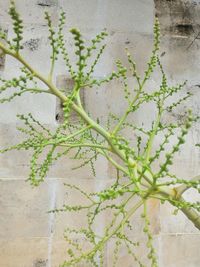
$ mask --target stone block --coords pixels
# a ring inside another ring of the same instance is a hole
[[[161,27],[165,34],[171,34],[181,38],[187,38],[190,34],[195,35],[195,31],[198,26],[199,20],[199,16],[196,14],[198,14],[200,9],[199,2],[197,1],[175,1],[172,3],[168,1],[155,0],[155,10],[161,24]]]
[[[18,151],[14,150],[2,154],[1,152],[0,157],[0,163],[1,161],[0,168],[0,176],[2,179],[5,178],[11,179],[14,178],[23,178],[27,179],[28,177],[29,169],[28,165],[29,163],[28,161],[30,157],[30,153],[26,151]],[[13,145],[15,145],[23,141],[24,135],[19,134],[19,133],[16,129],[17,125],[15,124],[1,124],[0,131],[1,138],[0,145],[1,149],[4,149]]]
[[[1,266],[4,267],[29,267],[27,266],[36,267],[47,267],[48,265],[47,251],[48,247],[48,240],[44,238],[19,239],[14,238],[14,239],[7,240],[9,239],[0,240],[0,258]]]
[[[168,267],[195,267],[199,266],[200,258],[199,251],[200,243],[200,239],[199,234],[172,234],[170,235],[162,235],[161,237],[160,248],[160,266],[163,267],[167,266]]]
[[[16,238],[25,238],[44,237],[48,237],[49,233],[49,217],[48,210],[51,209],[51,200],[52,196],[51,191],[51,184],[44,184],[39,187],[35,188],[31,188],[31,186],[23,180],[16,180],[0,180],[1,187],[0,204],[1,213],[0,222],[0,238],[5,239],[12,240]]]
[[[51,258],[52,267],[56,267],[63,263],[64,261],[68,261],[71,259],[67,251],[71,248],[71,249],[74,247],[69,246],[67,242],[63,240],[54,240],[53,243],[53,250]],[[84,249],[83,250],[85,253],[91,249],[89,245],[86,243],[84,239],[78,238],[76,239],[72,239],[72,242],[74,242]],[[94,267],[89,263],[87,261],[87,263],[83,261],[84,262],[78,263],[77,262],[76,267]],[[81,254],[76,254],[79,255]]]

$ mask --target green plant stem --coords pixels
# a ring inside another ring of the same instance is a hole
[[[109,150],[109,148],[101,145],[89,144],[90,143],[80,144],[79,143],[77,144],[72,143],[74,144],[67,143],[69,144],[61,144],[58,146],[66,147],[70,147],[74,148],[79,147],[84,147],[97,148],[103,150]],[[55,144],[53,143],[49,143],[49,145]]]
[[[169,202],[173,205],[173,201],[185,201],[183,197],[182,196],[183,193],[190,188],[189,186],[185,185],[181,185],[180,187],[176,188],[171,188],[163,186],[160,187],[159,190],[158,194],[160,194],[164,196],[166,196],[166,198],[162,199]],[[186,207],[182,207],[181,210],[189,220],[193,223],[196,228],[200,230],[200,214],[193,209],[194,208]],[[192,181],[199,181],[200,177],[200,176],[197,176],[193,178]],[[169,196],[170,198],[172,202],[169,201]],[[153,196],[151,197],[155,197],[157,196]],[[157,197],[160,199],[162,198]],[[180,190],[177,190],[178,189]]]
[[[51,63],[50,70],[48,78],[49,81],[52,82],[53,72],[54,72],[55,60],[55,52],[53,51]]]
[[[60,139],[59,142],[64,142],[74,137],[83,133],[91,128],[91,126],[89,125],[76,132],[71,134],[66,137]]]
[[[119,122],[114,129],[112,133],[114,135],[118,134],[117,133],[121,128],[121,127],[129,114],[130,113],[133,106],[137,100],[138,99],[143,87],[144,83],[144,81],[140,86],[138,91],[132,102],[130,104],[124,115],[122,117]]]
[[[181,210],[185,215],[194,225],[199,231],[200,229],[200,214],[196,212],[193,208],[183,207]],[[177,200],[184,201],[184,199],[185,198],[181,197]]]
[[[181,210],[189,220],[193,223],[196,228],[200,230],[200,214],[193,209],[194,208],[183,207]],[[189,185],[184,184],[180,186],[175,188],[174,189],[176,193],[176,199],[180,201],[184,201],[184,198],[181,196],[185,193],[184,192],[191,188]],[[200,182],[200,175],[196,176],[189,181],[193,182]]]
[[[22,91],[23,93],[26,92],[41,93],[46,93],[51,94],[53,93],[48,90],[44,90],[37,88],[29,88],[31,89],[26,89]]]
[[[149,160],[149,159],[153,143],[155,136],[157,132],[161,117],[162,111],[163,110],[159,110],[158,115],[156,119],[155,124],[151,133],[150,136],[147,147],[146,154],[146,161],[148,164]]]
[[[98,152],[107,158],[107,160],[111,162],[116,168],[116,169],[121,171],[128,176],[128,171],[122,166],[118,163],[104,151],[98,150]]]
[[[115,215],[115,217],[112,221],[109,226],[106,227],[105,232],[107,236],[108,232],[112,226],[115,222],[118,216],[121,212],[120,209]],[[121,205],[121,207],[125,207],[131,199],[135,196],[135,192],[131,194],[130,195]]]
[[[76,99],[77,99],[77,103],[80,108],[83,109],[83,108],[80,96],[80,88],[79,88]]]
[[[134,205],[127,213],[126,217],[122,220],[121,225],[116,228],[115,231],[116,233],[118,229],[121,228],[123,229],[124,225],[127,221],[134,213],[144,202],[144,200],[142,199]]]

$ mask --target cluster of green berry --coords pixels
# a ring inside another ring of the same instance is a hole
[[[9,14],[11,18],[13,21],[13,30],[16,36],[16,37],[11,40],[14,42],[10,43],[10,48],[17,52],[18,54],[19,50],[23,49],[23,45],[22,47],[21,42],[23,39],[23,23],[22,19],[21,19],[19,14],[16,10],[14,1],[11,1],[11,5],[10,7]]]

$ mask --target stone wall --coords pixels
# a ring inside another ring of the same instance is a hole
[[[183,109],[192,106],[197,115],[200,109],[200,77],[199,50],[200,26],[200,1],[161,0],[34,0],[16,0],[17,6],[24,19],[25,26],[24,33],[24,56],[38,69],[46,75],[49,65],[48,59],[50,51],[48,44],[48,37],[47,26],[43,17],[43,13],[46,9],[52,14],[53,24],[57,24],[60,7],[63,7],[67,15],[66,37],[68,41],[69,51],[72,47],[72,39],[68,31],[72,26],[80,29],[87,40],[106,27],[109,33],[107,49],[95,72],[95,77],[102,77],[111,72],[115,67],[115,61],[118,57],[125,63],[125,46],[133,54],[139,70],[142,73],[151,50],[153,37],[152,32],[154,15],[158,16],[161,24],[162,38],[161,53],[164,66],[171,84],[188,79],[186,90],[193,92],[194,96]],[[66,201],[77,200],[77,196],[68,196],[63,185],[63,181],[81,184],[88,191],[104,188],[116,176],[111,167],[104,159],[99,159],[97,166],[97,176],[95,180],[85,166],[82,170],[70,171],[75,166],[75,162],[69,159],[59,161],[51,170],[45,182],[39,188],[31,188],[30,184],[26,182],[29,170],[28,158],[29,153],[12,151],[0,156],[0,267],[57,267],[66,257],[66,243],[63,237],[64,228],[71,225],[79,227],[85,221],[75,216],[48,214],[48,210],[60,206]],[[190,222],[181,214],[173,216],[171,207],[166,204],[161,209],[157,202],[153,201],[149,204],[152,216],[153,231],[158,252],[159,263],[161,267],[198,267],[200,260],[199,250],[200,244],[200,235]],[[30,112],[43,123],[51,128],[55,128],[58,122],[56,117],[58,110],[59,104],[54,97],[48,96],[25,95],[11,103],[5,104],[1,107],[0,118],[0,126],[1,146],[17,143],[20,138],[15,128],[19,125],[15,114]],[[122,114],[124,106],[120,84],[114,82],[97,90],[87,90],[84,94],[85,107],[96,117],[104,118],[111,110],[117,114]],[[200,151],[194,146],[199,140],[200,128],[197,124],[192,130],[187,143],[176,158],[174,171],[184,178],[189,178],[199,174]],[[9,0],[0,0],[0,26],[6,30],[9,38],[13,34],[10,20],[7,14]],[[0,62],[0,74],[7,78],[18,75],[18,64],[9,57]],[[120,252],[120,261],[118,266],[122,265],[129,267],[136,266],[122,248]],[[64,64],[60,63],[56,69],[55,82],[60,83],[66,75]],[[134,222],[134,237],[141,239],[140,232],[142,228],[139,213]],[[148,123],[151,118],[151,112],[147,111],[135,118]],[[111,266],[111,252],[113,248],[111,241],[106,250],[107,267]],[[155,87],[158,83],[157,74],[150,81],[150,87]],[[183,110],[179,110],[172,115],[178,119]],[[143,259],[145,248],[141,247],[138,252]],[[188,192],[188,198],[194,198],[193,192]],[[106,220],[106,216],[101,221],[102,226]]]

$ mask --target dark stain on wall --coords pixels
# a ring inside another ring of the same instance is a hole
[[[186,23],[183,23],[175,25],[175,27],[177,31],[177,33],[179,33],[181,35],[189,35],[193,34],[194,31],[193,26],[194,25]]]
[[[155,8],[155,14],[159,19],[162,36],[165,36],[173,47],[175,46],[180,48],[184,50],[185,52],[191,49],[199,49],[200,43],[199,44],[200,36],[200,1],[174,0],[154,0]]]
[[[39,46],[40,39],[38,38],[34,38],[36,39],[31,38],[31,39],[25,42],[24,45],[26,47],[30,50],[33,51],[37,50]]]
[[[200,31],[200,3],[196,1],[174,0],[154,0],[155,6],[155,14],[158,18],[161,24],[161,29],[164,34],[168,34],[177,37],[189,37],[194,35]]]
[[[47,265],[47,260],[40,259],[36,259],[33,264],[33,267],[46,267]]]
[[[37,3],[37,5],[44,7],[49,7],[54,6],[58,3],[57,2],[56,0],[38,0]]]

